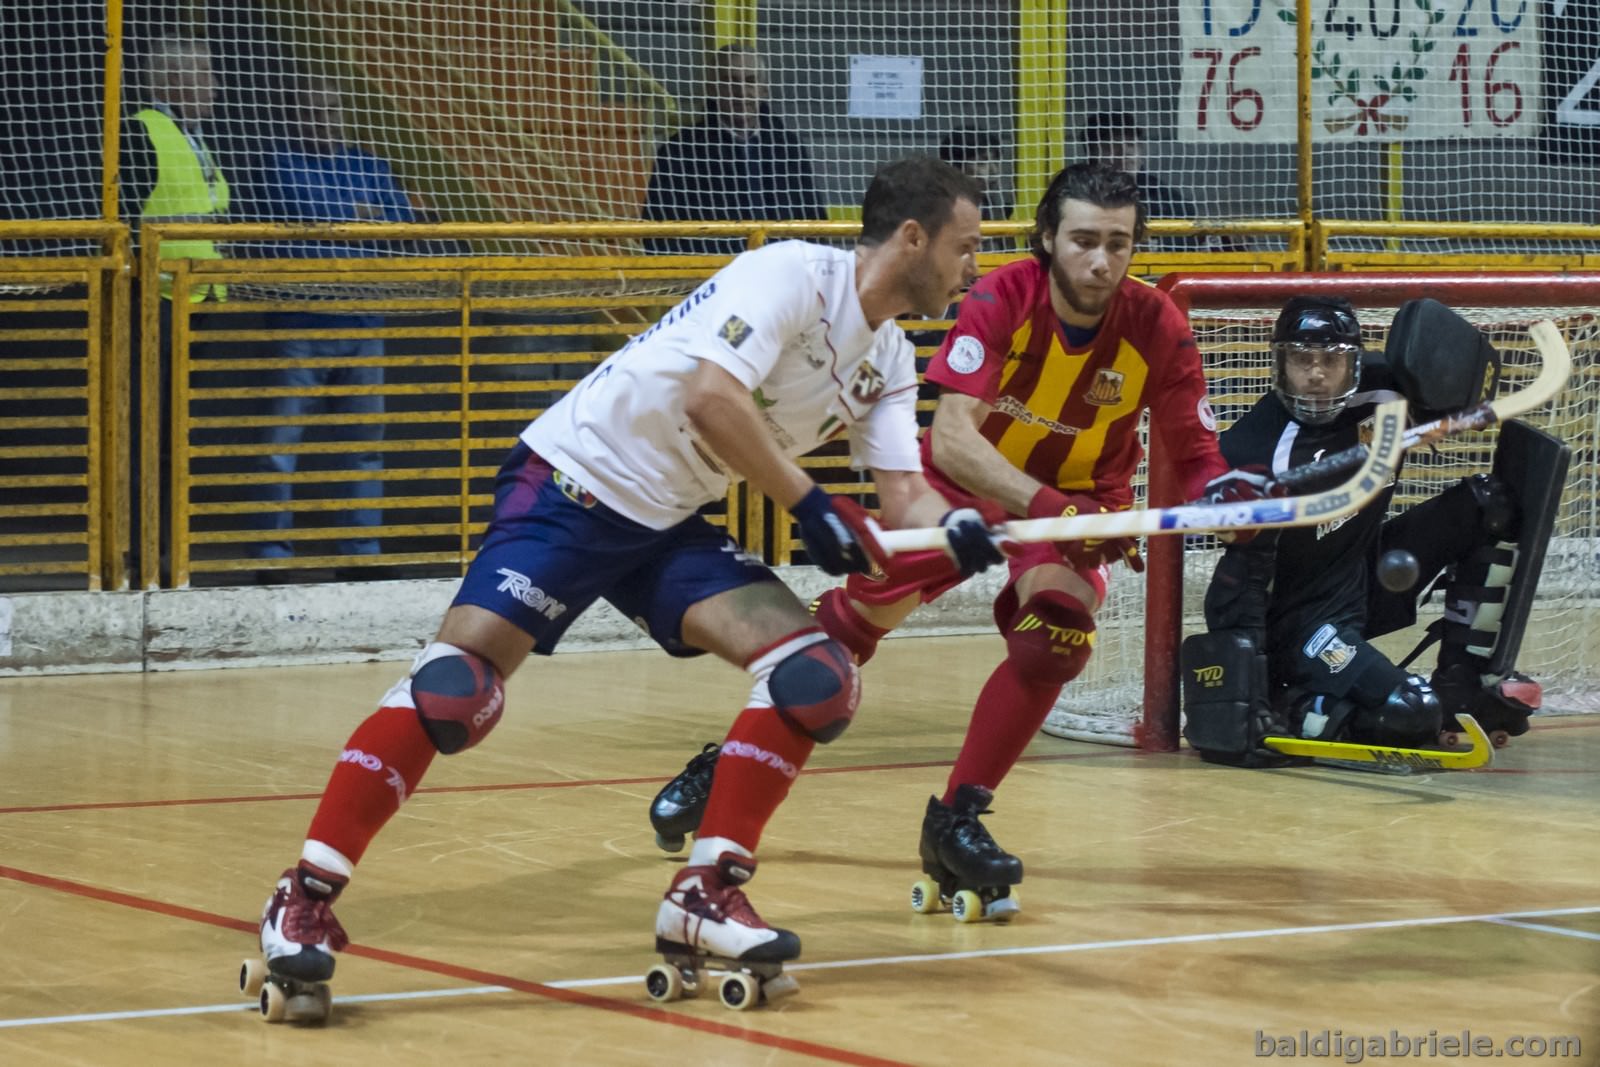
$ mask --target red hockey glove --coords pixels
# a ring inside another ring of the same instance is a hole
[[[1061,542],[1062,551],[1075,566],[1088,566],[1109,565],[1120,559],[1136,572],[1141,572],[1145,569],[1136,538],[1112,538],[1110,539]],[[1028,518],[1045,518],[1109,513],[1110,509],[1086,494],[1069,494],[1048,486],[1042,486],[1029,503]]]

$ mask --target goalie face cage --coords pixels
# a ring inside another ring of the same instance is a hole
[[[1600,517],[1597,513],[1596,412],[1600,406],[1600,274],[1440,273],[1436,274],[1227,274],[1171,276],[1162,283],[1188,315],[1204,361],[1212,403],[1223,430],[1271,388],[1271,327],[1284,301],[1303,293],[1343,296],[1358,308],[1366,348],[1382,350],[1393,313],[1407,300],[1428,296],[1446,303],[1487,332],[1505,360],[1502,391],[1523,388],[1537,370],[1538,355],[1527,329],[1540,319],[1550,318],[1567,339],[1574,362],[1573,378],[1553,404],[1522,417],[1573,446],[1567,483],[1517,668],[1542,682],[1547,712],[1600,710],[1600,658],[1591,638],[1600,610]],[[1203,629],[1202,598],[1221,548],[1212,536],[1167,536],[1147,541],[1148,571],[1142,576],[1117,568],[1096,623],[1100,638],[1087,670],[1067,686],[1043,729],[1054,736],[1175,751],[1179,739],[1178,648],[1183,636]],[[1408,455],[1394,500],[1397,508],[1409,507],[1469,475],[1490,471],[1497,432],[1457,436]],[[1379,639],[1378,645],[1398,661],[1442,608],[1442,595],[1422,608],[1417,628]],[[1147,503],[1163,506],[1179,502],[1158,445],[1151,453]],[[1432,669],[1431,650],[1413,668],[1424,675]]]

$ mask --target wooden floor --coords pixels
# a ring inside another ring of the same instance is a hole
[[[339,912],[356,942],[339,964],[334,1019],[324,1028],[265,1025],[236,994],[236,972],[275,876],[293,860],[335,753],[401,669],[401,664],[0,680],[0,1064],[691,1064],[1256,1064],[1263,1039],[1384,1035],[1582,1038],[1581,1064],[1600,1062],[1600,718],[1545,720],[1486,771],[1401,778],[1321,769],[1246,772],[1212,767],[1187,754],[1149,756],[1040,737],[1003,788],[987,824],[1027,865],[1020,918],[1008,925],[957,925],[948,914],[916,916],[908,908],[922,807],[943,782],[976,691],[1001,648],[993,638],[889,641],[866,672],[866,704],[849,734],[819,753],[768,831],[751,897],[769,921],[796,929],[806,945],[799,997],[739,1014],[706,997],[658,1008],[643,994],[655,905],[677,862],[655,849],[644,813],[654,790],[706,740],[720,738],[748,685],[726,665],[639,653],[573,654],[533,662],[513,681],[504,723],[481,750],[436,762],[421,791],[374,844]]]

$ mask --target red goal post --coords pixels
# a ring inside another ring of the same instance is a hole
[[[1570,543],[1570,551],[1549,556],[1541,598],[1554,566],[1569,558],[1582,575],[1556,575],[1562,612],[1575,614],[1586,625],[1597,539],[1591,508],[1596,473],[1592,423],[1597,406],[1596,356],[1600,346],[1600,273],[1483,272],[1418,273],[1177,274],[1159,283],[1191,320],[1223,429],[1270,386],[1270,330],[1278,309],[1295,294],[1324,294],[1349,299],[1362,319],[1366,346],[1380,349],[1393,311],[1408,300],[1429,296],[1457,309],[1490,334],[1506,363],[1506,377],[1512,384],[1534,358],[1526,327],[1550,317],[1567,337],[1575,362],[1573,381],[1551,411],[1533,414],[1529,420],[1574,443],[1572,473],[1556,536]],[[1197,601],[1216,553],[1215,543],[1182,536],[1150,537],[1146,547],[1148,567],[1142,584],[1119,567],[1112,580],[1126,591],[1119,606],[1115,587],[1102,611],[1096,660],[1087,676],[1070,683],[1046,724],[1045,731],[1058,736],[1131,745],[1150,751],[1174,751],[1180,739],[1178,650],[1186,625],[1185,588],[1190,587],[1189,630],[1199,628]],[[1425,475],[1430,483],[1411,487],[1408,499],[1421,499],[1459,475],[1485,469],[1493,432],[1441,451],[1445,463]],[[1182,502],[1168,464],[1155,441],[1149,459],[1148,506],[1167,506]],[[1595,680],[1586,652],[1578,649],[1545,671],[1575,689]],[[1408,502],[1407,471],[1396,503]],[[1142,631],[1142,655],[1135,649]]]

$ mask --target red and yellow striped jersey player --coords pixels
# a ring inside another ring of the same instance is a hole
[[[1131,481],[1142,455],[1138,426],[1146,410],[1189,498],[1244,499],[1256,495],[1257,477],[1228,471],[1217,444],[1199,353],[1185,317],[1164,292],[1127,277],[1131,256],[1145,229],[1145,213],[1133,176],[1104,164],[1080,162],[1058,172],[1038,205],[1029,258],[997,268],[972,286],[926,376],[942,388],[931,429],[921,441],[925,477],[954,507],[996,503],[1012,516],[1035,518],[1130,508]],[[1020,545],[993,611],[1008,651],[979,694],[964,743],[942,797],[930,797],[921,844],[923,866],[945,898],[964,888],[977,889],[989,914],[1015,910],[1008,888],[1021,880],[1021,861],[997,847],[977,818],[1047,716],[1065,684],[1084,670],[1095,644],[1095,617],[1116,560],[1143,570],[1135,541],[1101,541]],[[881,638],[914,611],[964,580],[930,553],[926,560],[897,556],[885,578],[854,575],[813,604],[819,623],[864,664]],[[689,829],[702,779],[712,771],[709,751],[659,794],[651,818],[667,839]]]

